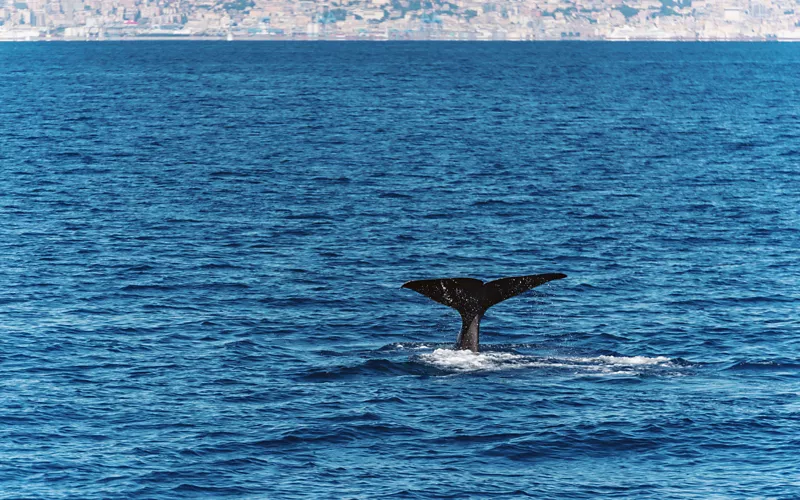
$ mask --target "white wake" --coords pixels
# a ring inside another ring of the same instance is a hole
[[[418,355],[417,359],[422,362],[440,368],[460,372],[503,370],[525,368],[554,368],[572,370],[588,373],[610,373],[622,371],[631,371],[632,367],[643,366],[670,366],[673,360],[662,356],[656,357],[634,356],[630,357],[601,355],[596,357],[541,357],[503,352],[482,352],[476,353],[466,350],[457,350],[438,348],[432,352]]]

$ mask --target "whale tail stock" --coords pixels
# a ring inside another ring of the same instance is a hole
[[[480,320],[487,309],[509,298],[513,297],[550,281],[565,278],[566,274],[556,273],[503,278],[486,283],[480,280],[471,278],[450,278],[410,281],[402,285],[402,288],[408,288],[428,297],[435,301],[453,308],[459,312],[462,318],[462,328],[457,343],[457,349],[468,349],[478,353],[479,347],[479,340]]]

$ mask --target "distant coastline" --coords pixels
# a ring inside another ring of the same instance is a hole
[[[428,42],[512,42],[519,43],[558,42],[573,43],[577,42],[590,43],[604,42],[623,43],[627,42],[712,43],[724,43],[728,42],[739,43],[772,43],[776,42],[787,43],[800,42],[800,38],[646,38],[585,38],[575,39],[555,38],[515,39],[468,37],[432,38],[405,36],[383,38],[377,37],[357,37],[325,38],[257,36],[236,36],[230,37],[222,35],[218,36],[176,35],[138,35],[132,36],[97,38],[36,37],[0,38],[0,43],[37,43],[60,42],[80,43],[125,42],[170,41],[194,42],[203,41],[234,42],[322,42],[401,42],[405,41]]]
[[[359,40],[381,41],[404,40],[465,41],[800,41],[800,10],[795,0],[768,0],[762,2],[695,0],[597,0],[589,3],[570,0],[350,0],[289,1],[285,0],[117,0],[0,0],[0,41],[19,41],[186,40],[320,41]]]

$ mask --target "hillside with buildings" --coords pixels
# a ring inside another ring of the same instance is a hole
[[[795,0],[774,0],[768,2],[688,0],[399,0],[212,0],[0,0],[0,40],[98,40],[168,38],[180,39],[209,38],[283,40],[417,39],[447,40],[800,40],[800,4]]]

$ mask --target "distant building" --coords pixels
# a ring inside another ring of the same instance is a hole
[[[414,0],[349,0],[345,3],[327,0],[0,0],[0,40],[135,38],[161,36],[226,37],[229,33],[237,39],[370,39],[503,40],[795,40],[800,39],[800,5],[794,0],[660,0],[436,0],[429,2]]]

